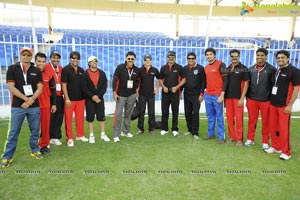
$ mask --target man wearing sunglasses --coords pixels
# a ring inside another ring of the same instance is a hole
[[[170,104],[172,111],[172,133],[175,138],[179,135],[178,128],[178,124],[179,102],[179,98],[180,88],[184,85],[186,81],[186,77],[185,72],[181,66],[175,62],[176,58],[176,53],[173,51],[169,51],[167,55],[168,63],[162,66],[160,72],[160,77],[159,81],[162,88],[162,102],[161,106],[162,110],[162,129],[160,133],[162,135],[168,134],[168,128],[169,110]]]
[[[38,144],[40,124],[40,110],[39,106],[38,97],[42,92],[43,89],[42,76],[41,72],[37,69],[31,61],[33,53],[32,49],[25,47],[20,49],[20,61],[8,67],[6,78],[7,85],[9,90],[12,94],[11,115],[9,129],[7,139],[5,143],[4,150],[0,164],[0,168],[5,168],[10,166],[13,161],[13,157],[16,150],[18,139],[24,119],[26,116],[30,129],[30,138],[31,156],[37,159],[44,158],[40,151]]]
[[[76,140],[80,140],[87,143],[88,139],[84,135],[84,109],[85,103],[84,96],[82,88],[82,77],[84,72],[83,68],[78,65],[80,60],[80,53],[76,51],[72,51],[70,54],[70,63],[62,69],[62,90],[64,95],[65,103],[65,124],[66,128],[65,128],[67,136],[67,143],[68,147],[74,147],[74,137],[72,129],[72,125],[73,113],[75,113],[76,129],[76,133],[77,135]]]
[[[131,116],[138,93],[137,92],[140,76],[140,72],[139,68],[134,65],[136,57],[136,53],[129,51],[126,55],[126,60],[124,64],[118,65],[114,73],[113,78],[113,97],[116,102],[116,106],[114,118],[113,132],[114,142],[120,142],[120,135],[126,137],[131,138],[134,136],[130,132],[130,128]],[[124,118],[123,124],[124,124],[122,132],[121,133],[122,118],[124,109],[125,109]]]
[[[188,64],[183,68],[186,74],[186,82],[184,86],[184,106],[186,122],[188,130],[185,134],[186,135],[192,134],[193,138],[197,140],[199,139],[199,114],[200,106],[203,100],[204,91],[206,86],[206,81],[204,69],[202,65],[196,63],[196,55],[193,51],[187,54],[187,58]]]

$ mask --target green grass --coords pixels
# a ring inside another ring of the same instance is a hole
[[[181,199],[270,199],[274,200],[281,199],[299,199],[300,193],[299,187],[300,179],[300,150],[299,119],[293,119],[291,132],[292,154],[292,159],[288,161],[281,161],[278,154],[268,155],[261,150],[261,136],[257,133],[255,145],[249,148],[243,147],[237,147],[233,144],[217,144],[216,140],[205,141],[201,139],[197,142],[190,136],[181,135],[175,139],[170,133],[162,137],[156,129],[155,135],[145,134],[137,136],[131,139],[122,137],[120,143],[106,142],[100,141],[98,132],[95,145],[75,141],[75,148],[68,148],[63,137],[64,144],[60,146],[51,145],[51,153],[41,160],[36,160],[30,156],[29,139],[29,130],[26,121],[23,125],[13,163],[9,169],[0,170],[0,199],[113,199]],[[8,125],[8,121],[2,120],[0,124],[0,148],[2,153]],[[200,119],[200,138],[207,134],[207,120]],[[112,132],[112,118],[108,117],[106,123],[106,132],[111,138]],[[181,119],[179,123],[180,133],[186,132],[185,120]],[[132,133],[137,133],[136,120],[132,124]],[[260,134],[260,124],[257,130]],[[98,123],[95,130],[99,130]],[[193,175],[192,171],[199,172]],[[87,124],[85,124],[87,134]]]

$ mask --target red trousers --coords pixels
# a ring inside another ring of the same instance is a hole
[[[271,133],[272,147],[276,149],[276,150],[280,150],[285,154],[289,156],[290,154],[291,156],[290,145],[290,114],[287,114],[283,113],[283,111],[285,107],[278,107],[271,105],[270,106],[270,129]]]
[[[71,101],[71,107],[69,108],[65,105],[64,109],[65,111],[65,130],[67,135],[67,139],[74,139],[73,131],[72,130],[72,126],[73,112],[75,113],[76,131],[77,137],[81,137],[84,136],[84,114],[85,100],[82,100],[78,101]]]
[[[48,108],[40,108],[40,116],[41,132],[41,136],[39,142],[39,146],[41,147],[45,147],[49,145],[50,143],[50,107]]]
[[[231,140],[235,140],[241,142],[243,142],[243,113],[244,107],[237,107],[239,99],[227,98],[226,100],[225,98],[226,108],[226,116],[228,124],[228,128],[229,136]]]
[[[270,103],[269,101],[265,102],[262,102],[250,99],[251,98],[247,98],[246,106],[247,106],[249,122],[248,120],[248,130],[247,139],[253,141],[255,140],[255,135],[257,123],[258,119],[259,111],[261,112],[262,124],[262,143],[267,144],[268,144],[270,135],[269,126],[269,111]]]

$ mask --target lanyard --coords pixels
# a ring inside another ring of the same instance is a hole
[[[281,69],[279,68],[276,73],[275,78],[275,85],[274,83],[275,87],[277,85],[277,81],[279,76],[281,72]]]
[[[258,71],[257,76],[257,85],[258,85],[260,77],[259,76],[260,72],[263,71],[264,67],[265,69],[266,64],[266,62],[260,71]]]
[[[24,82],[25,80],[25,85],[27,85],[27,72],[29,68],[25,71],[24,70],[22,63],[20,63],[21,68],[23,72]]]
[[[131,80],[131,77],[133,73],[134,69],[131,68],[131,72],[129,72],[130,70],[127,66],[127,71],[129,76],[129,80]],[[128,71],[128,69],[129,69],[129,70]]]
[[[56,70],[52,64],[51,62],[50,64],[51,66],[56,73],[55,74],[58,82],[58,79],[59,69],[57,65]]]

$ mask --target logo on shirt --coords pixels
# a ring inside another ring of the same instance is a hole
[[[176,72],[174,73],[179,72],[177,70],[173,70],[173,72]]]
[[[35,73],[30,73],[30,75],[34,76],[38,75]]]
[[[286,77],[286,74],[281,74],[282,77]]]
[[[194,75],[197,75],[198,74],[198,70],[194,70]]]

